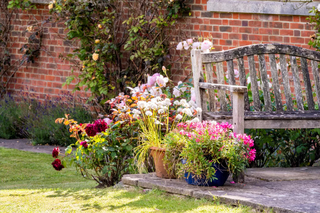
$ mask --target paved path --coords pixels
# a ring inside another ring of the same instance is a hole
[[[43,145],[39,145],[33,146],[30,140],[28,139],[12,139],[8,140],[4,139],[0,139],[0,147],[11,148],[25,151],[29,151],[33,152],[42,153],[52,154],[52,150],[57,146]],[[61,154],[62,153],[64,153],[65,149],[65,147],[60,147]]]
[[[155,176],[155,174],[131,175],[125,175],[122,179],[123,184],[150,189],[156,187],[167,192],[177,194],[189,196],[197,198],[206,198],[208,199],[219,198],[221,202],[235,204],[241,204],[254,207],[256,209],[263,209],[272,208],[274,212],[306,212],[315,213],[320,212],[320,204],[319,200],[320,194],[320,167],[304,167],[302,168],[279,168],[247,169],[246,184],[231,184],[229,178],[225,186],[215,188],[213,187],[200,187],[189,185],[184,180],[174,179],[162,179]]]

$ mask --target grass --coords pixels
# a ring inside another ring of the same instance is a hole
[[[105,189],[94,189],[95,183],[81,177],[74,168],[66,168],[59,172],[55,171],[51,165],[53,158],[49,155],[2,148],[0,146],[0,211],[3,212],[102,212],[233,212],[252,212],[253,210],[245,206],[234,207],[220,204],[216,201],[200,200],[170,195],[158,190],[152,190],[147,192],[141,189],[121,189],[112,187]]]

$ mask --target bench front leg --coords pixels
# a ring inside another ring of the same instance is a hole
[[[237,134],[244,134],[244,93],[242,92],[233,92],[233,132]]]

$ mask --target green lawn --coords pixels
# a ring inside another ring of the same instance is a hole
[[[129,190],[112,188],[104,189],[95,189],[95,182],[86,180],[79,175],[74,168],[66,168],[59,172],[54,170],[51,165],[53,159],[50,155],[46,154],[33,153],[10,149],[0,148],[0,212],[81,212],[183,212],[254,212],[250,208],[241,206],[237,208],[230,206],[219,204],[218,201],[213,202],[204,200],[199,200],[169,195],[158,190],[153,190],[145,193],[142,189],[131,189]]]

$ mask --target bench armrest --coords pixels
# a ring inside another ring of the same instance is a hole
[[[199,85],[200,88],[205,89],[209,89],[226,90],[235,93],[244,93],[248,91],[247,87],[245,86],[228,85],[222,84],[216,84],[212,83],[200,82]]]

